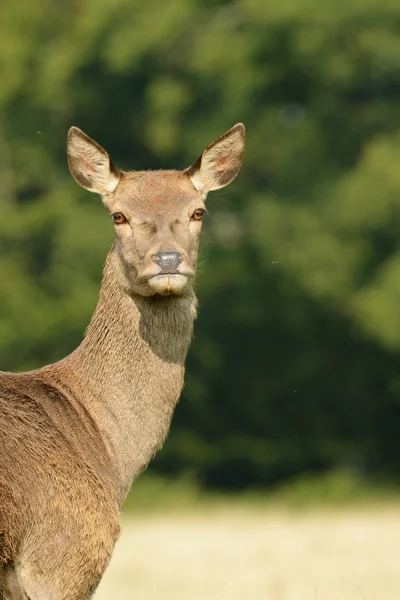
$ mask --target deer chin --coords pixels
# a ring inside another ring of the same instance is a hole
[[[189,279],[186,275],[175,273],[170,273],[166,274],[159,274],[149,279],[147,283],[150,289],[155,294],[164,295],[182,295],[186,289]]]

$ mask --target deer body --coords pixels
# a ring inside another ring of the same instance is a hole
[[[240,167],[244,141],[243,126],[237,125],[208,147],[194,166],[183,172],[122,173],[115,168],[102,148],[75,127],[70,130],[68,149],[71,172],[82,186],[100,193],[116,224],[116,241],[107,260],[98,304],[82,344],[66,358],[52,365],[27,373],[0,373],[0,596],[7,600],[82,600],[92,595],[108,563],[119,532],[119,514],[120,506],[134,478],[142,472],[164,441],[183,385],[185,360],[191,340],[196,310],[196,300],[192,283],[195,270],[203,204],[206,193],[231,181]]]

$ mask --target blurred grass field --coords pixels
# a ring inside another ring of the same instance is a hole
[[[163,510],[161,493],[147,511],[142,505],[144,494],[139,488],[137,507],[128,504],[129,511],[124,516],[122,533],[110,566],[95,596],[99,600],[115,598],[121,600],[242,600],[247,598],[264,600],[398,600],[400,596],[400,575],[398,545],[400,537],[400,503],[398,499],[333,502],[294,506],[285,501],[279,502],[258,499],[196,498],[193,492],[188,500],[182,492],[175,507],[168,501],[178,490],[169,493]]]

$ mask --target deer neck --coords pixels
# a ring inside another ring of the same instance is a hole
[[[83,341],[76,351],[66,359],[75,376],[82,385],[84,403],[97,425],[119,477],[117,495],[122,500],[125,496],[134,478],[140,474],[163,443],[168,431],[173,412],[183,387],[184,364],[192,336],[193,324],[196,314],[196,298],[192,289],[186,296],[172,297],[145,297],[133,295],[129,290],[122,263],[117,251],[113,249],[107,258],[99,301]]]

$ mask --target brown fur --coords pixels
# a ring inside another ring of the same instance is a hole
[[[119,530],[119,508],[132,482],[146,467],[165,439],[183,384],[185,359],[191,340],[196,307],[193,285],[201,223],[191,216],[203,205],[206,192],[229,182],[239,170],[244,141],[243,126],[237,126],[222,137],[224,147],[218,154],[218,164],[223,166],[223,172],[205,159],[206,171],[202,173],[201,158],[186,172],[165,171],[138,173],[124,173],[115,168],[104,150],[79,130],[72,128],[69,133],[68,152],[71,172],[81,185],[102,195],[105,205],[111,213],[123,213],[126,222],[116,225],[116,241],[107,259],[99,301],[83,342],[72,354],[57,363],[29,373],[0,373],[0,600],[83,600],[93,593],[109,561]],[[183,259],[178,271],[161,273],[152,256],[163,251],[179,251]],[[198,181],[215,182],[206,190]],[[218,140],[211,146],[214,153],[219,147]]]

